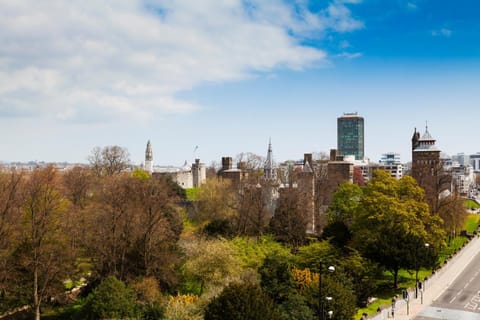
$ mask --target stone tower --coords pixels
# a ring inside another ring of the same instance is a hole
[[[153,154],[151,145],[150,140],[148,140],[145,153],[145,157],[144,170],[151,174],[153,173]]]
[[[415,130],[412,139],[412,175],[420,186],[425,189],[425,197],[430,206],[432,212],[436,212],[438,201],[438,197],[442,188],[440,179],[443,174],[443,168],[440,159],[440,150],[435,146],[436,140],[431,135],[428,130],[428,126],[426,126],[424,134],[420,137],[420,133]]]
[[[200,160],[199,161],[198,157],[192,165],[193,186],[194,187],[199,187],[206,182],[206,167],[204,163],[200,163]]]

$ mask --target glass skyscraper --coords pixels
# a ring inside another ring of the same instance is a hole
[[[354,155],[356,160],[364,160],[364,118],[360,116],[356,113],[343,113],[345,114],[337,119],[337,146],[338,152],[340,156]]]

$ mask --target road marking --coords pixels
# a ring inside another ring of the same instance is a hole
[[[469,302],[465,305],[464,309],[471,310],[476,310],[477,308],[480,309],[480,308],[478,308],[480,301],[480,291],[478,291]]]

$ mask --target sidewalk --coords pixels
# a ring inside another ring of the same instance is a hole
[[[433,275],[424,283],[423,300],[423,304],[421,304],[421,293],[419,290],[417,299],[414,298],[415,294],[414,289],[408,291],[410,299],[409,304],[409,311],[407,316],[407,304],[401,297],[397,298],[395,309],[395,319],[400,320],[412,319],[421,311],[441,295],[463,270],[473,259],[480,250],[480,237],[475,237],[443,267]],[[375,315],[367,318],[377,320],[392,319],[392,310],[390,305],[390,307]]]

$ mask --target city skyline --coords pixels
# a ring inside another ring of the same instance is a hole
[[[480,5],[473,0],[447,1],[422,0],[396,1],[365,0],[297,1],[229,1],[222,3],[207,0],[195,2],[187,1],[122,0],[111,3],[4,1],[0,3],[0,132],[3,138],[0,147],[0,161],[85,162],[95,146],[119,145],[128,149],[135,164],[143,163],[147,139],[152,143],[154,164],[180,165],[197,157],[207,164],[243,152],[252,152],[265,157],[270,137],[275,161],[300,159],[305,152],[327,152],[336,146],[336,119],[345,113],[356,112],[365,119],[365,156],[375,162],[386,152],[399,153],[403,163],[411,159],[411,139],[414,129],[423,133],[427,124],[440,150],[450,156],[458,153],[473,154],[480,151],[476,126],[480,95],[476,84],[480,83],[480,23],[476,18]]]

